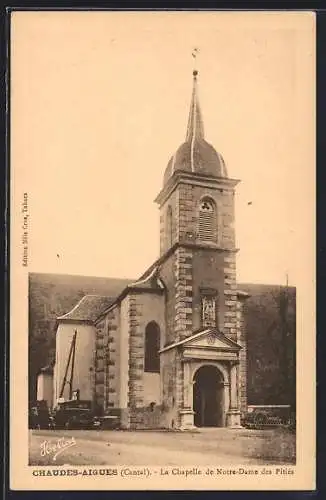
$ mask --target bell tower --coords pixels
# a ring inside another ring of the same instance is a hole
[[[198,73],[195,69],[193,73],[193,87],[185,141],[171,158],[165,170],[163,188],[156,199],[160,210],[160,244],[161,260],[167,253],[174,256],[173,275],[170,280],[174,285],[174,308],[169,309],[173,319],[169,324],[167,335],[167,342],[178,342],[204,327],[214,327],[236,342],[237,338],[236,319],[237,298],[236,285],[236,255],[234,223],[234,203],[235,187],[239,181],[228,177],[226,165],[222,156],[205,139],[203,120],[198,97]]]

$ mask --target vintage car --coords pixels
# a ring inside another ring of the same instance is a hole
[[[57,407],[54,412],[54,425],[56,429],[93,429],[95,422],[95,417],[91,401],[75,400],[70,400],[59,403]]]
[[[51,429],[53,425],[53,421],[50,410],[49,410],[45,401],[36,401],[30,405],[29,410],[29,429]]]
[[[97,418],[95,424],[99,430],[116,430],[120,428],[120,420],[118,416],[114,415],[110,414],[112,415],[108,415],[102,416]]]
[[[275,427],[286,426],[290,426],[293,422],[293,416],[289,405],[253,405],[248,407],[248,412],[243,416],[242,421],[242,425],[247,428],[256,429],[266,429]]]

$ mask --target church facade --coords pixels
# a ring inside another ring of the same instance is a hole
[[[62,397],[69,400],[69,386],[63,386],[71,344],[75,337],[73,389],[79,391],[80,399],[93,401],[104,414],[113,414],[119,417],[121,428],[131,429],[146,428],[165,428],[188,429],[205,426],[239,427],[241,415],[247,409],[247,345],[243,311],[248,294],[238,289],[236,281],[236,253],[234,223],[234,199],[237,180],[229,177],[223,157],[205,140],[204,129],[197,88],[197,72],[193,71],[193,90],[185,141],[171,158],[164,174],[163,187],[156,199],[160,212],[160,256],[137,281],[131,283],[116,297],[85,295],[70,312],[59,317],[56,338],[56,351],[53,378],[53,405]]]

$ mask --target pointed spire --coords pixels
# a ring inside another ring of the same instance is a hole
[[[197,139],[204,139],[204,129],[201,111],[198,98],[198,90],[197,79],[198,71],[194,69],[193,74],[193,89],[188,122],[186,138],[186,142],[191,142]]]

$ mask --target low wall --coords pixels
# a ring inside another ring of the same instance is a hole
[[[130,411],[130,429],[164,429],[168,428],[167,421],[167,417],[166,413],[161,405],[157,405],[153,406],[148,406],[141,408],[136,408]]]

